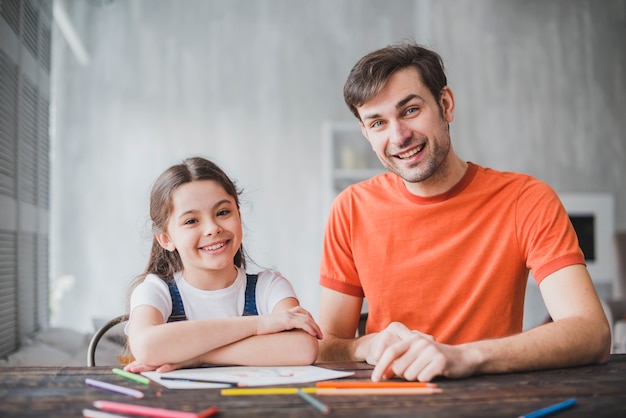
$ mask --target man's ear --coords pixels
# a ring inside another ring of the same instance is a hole
[[[168,251],[173,252],[176,248],[173,242],[167,233],[163,232],[164,233],[159,233],[155,234],[155,237],[158,242],[162,247],[163,248]]]
[[[453,122],[454,117],[455,101],[454,94],[449,86],[445,86],[441,91],[440,100],[440,107],[441,107],[444,119],[449,123]]]

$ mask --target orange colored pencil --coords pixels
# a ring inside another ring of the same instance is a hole
[[[316,388],[432,388],[437,387],[437,383],[421,382],[391,381],[376,382],[370,381],[321,381],[316,383]]]
[[[338,396],[345,395],[343,396],[350,395],[428,395],[442,392],[442,389],[438,388],[415,387],[411,388],[382,388],[317,388],[315,393],[319,396],[330,395]]]

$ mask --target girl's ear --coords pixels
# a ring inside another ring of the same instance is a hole
[[[167,233],[163,232],[164,233],[159,233],[155,234],[155,237],[158,242],[161,246],[163,248],[168,251],[173,252],[176,248],[173,242]]]

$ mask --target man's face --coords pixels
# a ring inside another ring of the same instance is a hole
[[[437,176],[433,177],[449,156],[451,147],[448,124],[453,118],[453,97],[451,91],[445,86],[438,103],[423,83],[417,70],[413,68],[404,68],[393,74],[379,94],[358,108],[363,135],[367,138],[382,164],[390,171],[396,174],[409,183],[419,183],[436,180]]]

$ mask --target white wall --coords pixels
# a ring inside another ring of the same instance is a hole
[[[150,240],[146,222],[149,187],[161,170],[189,155],[200,154],[216,160],[246,191],[244,198],[245,244],[253,259],[263,266],[276,267],[293,282],[303,305],[317,316],[319,299],[318,268],[325,217],[321,127],[326,120],[353,120],[342,100],[342,86],[351,67],[366,52],[407,37],[427,42],[443,54],[458,104],[452,133],[456,148],[464,158],[493,167],[529,172],[565,191],[606,191],[616,193],[618,226],[626,230],[625,140],[624,11],[624,1],[539,1],[321,0],[195,0],[61,1],[89,55],[89,63],[81,66],[55,28],[53,63],[53,113],[51,238],[52,324],[90,331],[92,317],[110,317],[124,311],[126,285],[145,267]]]

